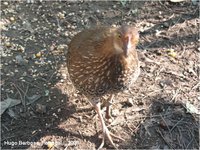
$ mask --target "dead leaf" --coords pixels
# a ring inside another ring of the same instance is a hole
[[[27,104],[28,105],[29,105],[33,103],[38,100],[41,96],[42,95],[34,95],[29,97],[27,96],[28,101]]]
[[[1,116],[3,114],[5,110],[12,107],[17,105],[21,103],[21,100],[13,99],[8,97],[6,100],[0,102],[1,106]]]
[[[19,118],[19,115],[11,108],[9,108],[7,112],[7,113],[11,118],[15,118],[15,119]]]
[[[200,114],[200,113],[196,107],[188,101],[187,100],[186,105],[187,112],[191,113]]]

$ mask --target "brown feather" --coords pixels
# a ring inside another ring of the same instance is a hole
[[[122,31],[122,35],[128,33],[127,31],[132,30],[132,28],[123,29],[124,27],[120,28],[104,27],[100,27],[92,29],[87,29],[79,33],[74,37],[69,45],[69,48],[67,58],[68,63],[67,64],[70,77],[76,88],[81,92],[87,96],[94,97],[99,97],[105,95],[103,94],[108,94],[121,91],[128,87],[138,77],[139,73],[139,69],[138,58],[137,53],[135,49],[136,43],[134,43],[137,39],[137,35],[133,35],[133,42],[134,45],[133,50],[131,50],[127,57],[122,53],[117,53],[113,43],[115,42],[116,38],[116,33]],[[120,45],[121,40],[118,44]]]

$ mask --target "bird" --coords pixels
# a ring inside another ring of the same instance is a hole
[[[130,87],[137,79],[139,77],[140,71],[139,61],[137,52],[136,47],[139,41],[139,33],[137,28],[133,26],[129,25],[122,25],[114,27],[110,26],[98,26],[86,29],[83,30],[74,36],[68,46],[67,59],[67,67],[70,79],[77,90],[82,94],[86,96],[95,109],[97,113],[101,123],[102,131],[103,136],[102,141],[98,149],[101,149],[104,145],[106,138],[114,148],[117,148],[113,141],[113,137],[124,141],[124,139],[110,132],[106,124],[101,111],[101,98],[106,95],[110,97],[107,101],[105,118],[111,118],[110,109],[114,95],[123,91],[130,88]]]

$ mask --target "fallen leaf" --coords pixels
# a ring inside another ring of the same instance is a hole
[[[8,97],[6,100],[0,102],[1,106],[1,116],[3,114],[5,110],[12,107],[17,105],[21,103],[21,100],[13,99]]]
[[[200,113],[196,107],[194,105],[187,101],[186,104],[186,106],[187,112],[191,113],[200,114]]]
[[[28,105],[29,105],[33,103],[38,100],[41,96],[42,95],[34,95],[29,97],[27,96],[28,101],[27,104]]]
[[[15,119],[19,118],[19,115],[11,108],[9,108],[7,112],[7,113],[11,118],[15,118]]]

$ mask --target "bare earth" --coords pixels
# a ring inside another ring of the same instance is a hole
[[[120,149],[199,149],[199,117],[197,111],[199,107],[200,95],[199,78],[200,80],[199,43],[199,6],[189,2],[172,3],[167,1],[157,2],[144,1],[132,2],[127,1],[107,2],[77,2],[44,1],[38,2],[29,0],[25,1],[18,0],[10,2],[6,1],[1,2],[1,18],[0,22],[1,34],[1,102],[11,98],[15,100],[21,100],[21,103],[6,110],[1,116],[1,148],[4,149],[47,149],[94,149],[98,147],[101,141],[101,128],[100,123],[96,114],[92,107],[84,96],[79,94],[73,87],[68,77],[66,65],[67,45],[75,34],[83,29],[97,25],[111,25],[132,24],[137,26],[140,31],[140,42],[138,46],[138,53],[140,57],[141,69],[141,74],[136,83],[132,86],[130,90],[116,95],[112,111],[113,119],[111,123],[107,122],[110,130],[125,139],[125,141],[114,141]],[[107,149],[112,148],[108,143],[104,148]]]

